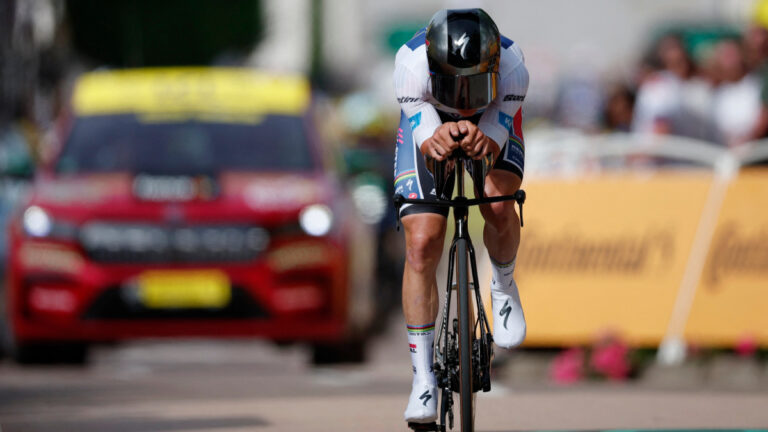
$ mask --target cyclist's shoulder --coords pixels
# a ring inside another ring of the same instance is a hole
[[[426,47],[426,36],[427,28],[423,27],[416,32],[411,38],[411,39],[404,44],[401,48],[407,48],[412,51],[416,51],[421,47]]]
[[[500,74],[503,76],[519,68],[525,68],[523,52],[518,43],[517,43],[503,35],[500,36],[501,47]]]
[[[401,46],[397,53],[395,62],[396,66],[404,66],[416,73],[423,74],[428,74],[428,63],[426,53],[426,28],[422,28],[407,42]]]
[[[426,27],[416,32],[411,38],[400,47],[397,53],[397,58],[414,58],[412,59],[423,58],[426,62]]]

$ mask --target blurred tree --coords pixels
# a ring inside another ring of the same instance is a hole
[[[120,67],[180,65],[203,65],[218,62],[234,53],[246,53],[262,38],[264,32],[263,13],[260,0],[166,0],[162,1],[144,0],[66,0],[66,11],[70,21],[75,50],[97,62]]]
[[[9,0],[0,2],[0,129],[2,129],[4,122],[8,120],[12,113],[12,99],[10,95],[12,82],[9,77],[9,60],[11,57],[11,40],[13,25],[13,18],[15,11],[15,0]]]
[[[322,44],[323,40],[323,18],[322,14],[323,6],[323,0],[312,0],[311,5],[311,39],[310,78],[313,84],[318,87],[325,87],[327,79],[323,62],[323,48]]]

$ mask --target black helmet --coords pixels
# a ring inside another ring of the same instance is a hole
[[[432,18],[426,32],[427,55],[431,77],[432,94],[440,103],[455,109],[477,109],[488,105],[495,98],[500,57],[500,35],[496,25],[487,13],[480,8],[470,9],[440,10]]]

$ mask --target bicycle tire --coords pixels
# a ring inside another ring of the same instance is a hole
[[[467,243],[465,239],[458,239],[456,244],[457,262],[457,276],[458,290],[457,297],[459,337],[459,377],[460,384],[459,388],[460,410],[460,423],[462,432],[474,432],[474,411],[473,404],[474,400],[473,383],[472,351],[474,335],[474,328],[470,315],[471,301],[469,290],[468,257]]]

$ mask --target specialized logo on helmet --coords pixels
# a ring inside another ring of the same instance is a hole
[[[457,40],[453,41],[454,49],[454,54],[457,50],[462,58],[466,59],[466,50],[469,40],[469,38],[466,33],[463,33],[461,37]]]

